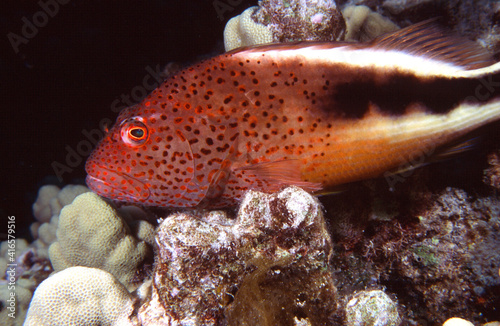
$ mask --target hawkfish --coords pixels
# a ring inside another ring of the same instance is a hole
[[[239,49],[216,56],[183,69],[167,79],[141,102],[121,111],[114,125],[102,139],[86,162],[87,184],[96,193],[115,200],[144,205],[177,208],[217,208],[236,205],[246,191],[251,189],[269,193],[292,184],[315,194],[325,193],[339,185],[380,176],[436,149],[443,148],[478,128],[500,119],[500,95],[497,91],[500,66],[479,44],[444,31],[433,22],[423,22],[381,37],[367,44],[338,42],[316,43],[273,44]]]

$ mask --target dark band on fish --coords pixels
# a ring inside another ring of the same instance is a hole
[[[480,101],[475,94],[475,89],[480,85],[477,80],[461,78],[453,79],[441,77],[429,78],[423,78],[405,73],[389,72],[378,69],[369,69],[355,74],[347,72],[352,68],[346,68],[345,73],[354,77],[350,80],[331,85],[331,94],[326,94],[324,105],[324,110],[334,112],[344,118],[361,118],[368,113],[371,105],[376,105],[382,113],[398,116],[404,115],[409,109],[417,105],[425,109],[428,113],[441,114],[447,114],[461,103],[476,98]],[[489,99],[500,96],[499,92],[492,92]],[[494,75],[493,80],[500,80],[500,75]]]

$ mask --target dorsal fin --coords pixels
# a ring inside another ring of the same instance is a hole
[[[431,19],[407,27],[390,34],[382,36],[373,40],[370,45],[374,48],[393,50],[399,50],[414,55],[447,62],[463,67],[468,70],[476,69],[486,67],[495,63],[492,55],[484,48],[477,43],[447,30],[438,24],[436,19]]]

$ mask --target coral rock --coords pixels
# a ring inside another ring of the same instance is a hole
[[[298,41],[331,41],[344,39],[345,23],[341,13],[338,9],[334,0],[292,0],[288,1],[274,0],[261,0],[258,7],[251,7],[238,16],[228,21],[224,33],[225,50],[228,51],[243,46],[273,42],[276,43]]]
[[[291,0],[287,1],[277,0],[262,0],[258,3],[261,9],[255,13],[255,17],[256,21],[267,25],[273,33],[274,42],[307,41],[328,41],[343,40],[345,31],[345,22],[339,9],[338,9],[334,0]]]
[[[291,187],[276,194],[269,195],[251,191],[246,194],[235,220],[227,218],[221,213],[213,213],[205,219],[182,213],[171,215],[160,224],[156,240],[158,247],[150,300],[139,309],[138,319],[141,325],[289,325],[321,325],[330,324],[336,310],[336,292],[328,266],[332,243],[326,229],[320,206],[317,200],[299,188]]]
[[[432,205],[420,217],[419,230],[416,235],[416,241],[410,244],[405,251],[400,249],[399,262],[392,268],[400,272],[411,284],[412,290],[408,287],[405,292],[413,291],[422,295],[426,303],[419,309],[426,308],[428,316],[435,316],[436,321],[443,321],[444,316],[438,316],[443,306],[447,305],[448,314],[459,315],[476,322],[481,317],[470,302],[483,302],[480,309],[484,311],[495,309],[495,293],[500,283],[497,273],[497,266],[491,263],[500,261],[500,239],[497,234],[500,229],[500,203],[495,196],[473,199],[462,190],[447,187]]]
[[[488,162],[490,165],[490,167],[484,171],[484,177],[483,181],[493,187],[500,189],[500,151],[493,153],[488,156]]]
[[[28,311],[25,326],[57,325],[110,326],[121,316],[131,311],[131,297],[129,293],[121,283],[109,273],[99,269],[83,267],[71,267],[53,275],[40,284],[35,292]]]
[[[407,11],[415,10],[415,8],[425,6],[434,1],[432,0],[385,0],[381,2],[383,3],[383,7],[388,10],[391,14],[395,15],[399,15]]]
[[[499,1],[483,0],[468,1],[458,0],[441,1],[425,0],[383,0],[374,5],[370,4],[370,6],[378,8],[384,15],[388,15],[405,25],[418,22],[436,16],[443,17],[446,24],[459,33],[477,41],[493,53],[497,53],[500,48],[500,25],[498,22],[498,16],[500,12],[500,5]]]
[[[351,191],[329,198],[325,203],[327,211],[331,212],[330,227],[335,246],[332,261],[339,297],[348,298],[353,292],[371,288],[384,288],[384,292],[397,299],[400,307],[404,308],[404,316],[400,310],[404,325],[434,325],[441,325],[448,317],[459,316],[479,325],[498,318],[499,286],[500,236],[500,201],[497,194],[469,195],[462,189],[437,187],[431,191],[427,188],[432,182],[430,170],[425,168],[414,174],[395,191],[389,191],[384,179],[374,180],[353,187]],[[438,173],[443,168],[432,167]]]
[[[401,319],[399,316],[397,305],[387,294],[380,290],[373,290],[371,291],[362,291],[356,294],[347,304],[346,311],[347,321],[347,325],[351,326],[366,325],[389,326],[396,326],[401,323]]]

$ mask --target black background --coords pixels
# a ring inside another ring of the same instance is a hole
[[[170,62],[189,64],[204,56],[223,52],[223,30],[227,21],[251,5],[256,5],[257,1],[238,0],[128,1],[93,1],[71,0],[59,7],[59,11],[37,30],[37,34],[27,39],[29,43],[20,45],[17,54],[8,39],[9,32],[23,37],[23,16],[32,23],[34,15],[42,9],[38,1],[5,0],[0,5],[0,46],[1,136],[3,140],[0,201],[1,220],[6,222],[6,215],[15,215],[18,223],[17,237],[27,237],[27,228],[33,220],[31,206],[41,185],[49,183],[57,183],[51,164],[56,161],[66,166],[67,146],[75,150],[84,137],[81,130],[97,129],[102,118],[116,119],[117,114],[111,110],[111,104],[123,94],[130,94],[133,88],[142,85],[143,79],[147,74],[146,67],[164,66]],[[83,157],[82,163],[76,166],[71,173],[64,173],[61,185],[82,182],[85,176]],[[214,6],[223,2],[228,8],[218,13]],[[0,240],[5,239],[5,230],[3,225],[0,229]]]

